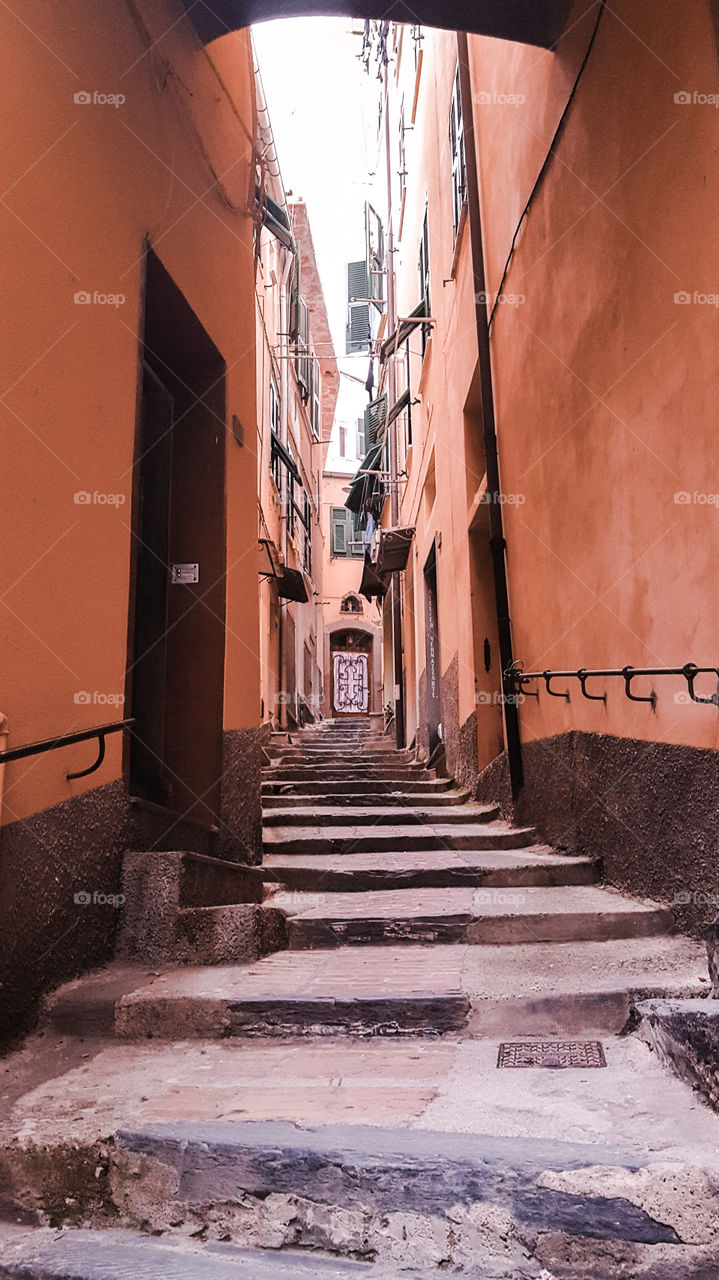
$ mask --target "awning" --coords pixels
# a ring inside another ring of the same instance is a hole
[[[378,573],[389,574],[403,571],[406,567],[415,532],[414,528],[398,528],[380,530],[380,543],[376,566]]]
[[[370,562],[366,560],[364,565],[362,579],[359,590],[360,594],[370,601],[374,598],[383,599],[389,587],[389,583],[377,573]]]
[[[281,598],[302,603],[308,602],[309,598],[304,576],[300,571],[283,566],[281,572],[277,577],[277,584],[278,594]]]
[[[293,477],[296,483],[302,486],[302,480],[299,471],[295,462],[288,450],[276,434],[272,431],[271,436],[271,450],[273,456],[279,456],[284,465]]]
[[[384,362],[392,354],[408,339],[418,326],[429,323],[429,318],[426,313],[424,300],[412,312],[410,316],[401,321],[393,332],[382,344],[379,355],[380,362]]]
[[[380,489],[382,482],[378,475],[365,473],[379,471],[384,447],[383,439],[370,446],[360,468],[350,483],[350,492],[345,503],[346,508],[358,514],[376,497]]]
[[[289,223],[288,217],[284,209],[265,192],[263,199],[259,186],[256,186],[256,201],[260,207],[263,225],[288,249],[294,250],[295,246]]]

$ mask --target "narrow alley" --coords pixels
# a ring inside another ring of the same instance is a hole
[[[712,585],[719,548],[716,209],[719,198],[719,0],[427,0],[341,3],[334,0],[89,0],[0,3],[4,343],[0,344],[0,407],[5,509],[0,594],[0,1280],[667,1280],[719,1280],[719,601]]]

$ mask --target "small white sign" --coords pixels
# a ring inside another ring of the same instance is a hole
[[[194,584],[199,583],[199,564],[185,563],[187,564],[173,564],[171,567],[171,580],[173,584]]]

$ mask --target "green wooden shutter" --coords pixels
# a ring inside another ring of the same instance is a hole
[[[346,517],[348,513],[345,508],[332,508],[331,515],[331,553],[335,556],[347,556],[347,522]]]
[[[364,412],[365,448],[369,448],[376,442],[384,427],[387,416],[387,396],[383,395],[370,402]]]
[[[350,354],[369,350],[368,332],[370,323],[368,302],[351,302],[353,298],[366,299],[370,297],[367,264],[364,260],[347,264],[347,281],[348,315],[346,331],[346,353]]]

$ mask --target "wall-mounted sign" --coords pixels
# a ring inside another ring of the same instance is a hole
[[[171,580],[173,584],[195,584],[199,583],[199,564],[195,563],[171,564]]]

